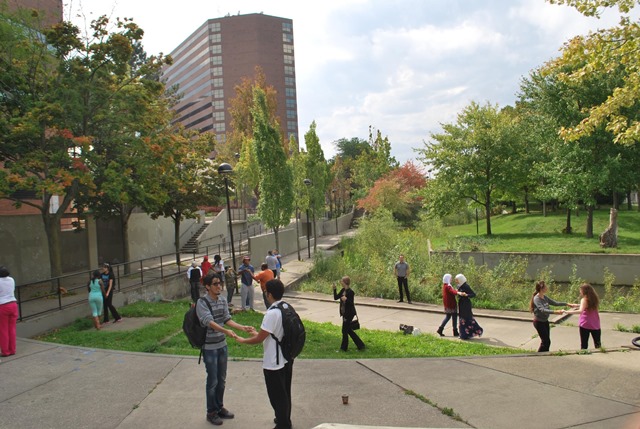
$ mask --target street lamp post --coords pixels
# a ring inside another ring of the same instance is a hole
[[[226,199],[228,214],[228,220],[230,237],[231,245],[232,261],[234,272],[235,274],[237,271],[233,233],[229,193],[228,178],[227,176],[234,171],[231,165],[227,163],[221,163],[217,170],[224,178]],[[238,293],[237,276],[233,275],[235,285],[234,286],[236,293]]]
[[[311,230],[309,222],[310,218],[309,217],[309,212],[310,198],[309,200],[309,204],[306,210],[307,228],[308,253],[308,258],[311,259],[310,242],[310,238]],[[309,187],[312,185],[312,181],[309,179],[304,179],[303,181],[305,185],[305,186]]]
[[[339,233],[338,228],[338,213],[337,198],[336,189],[332,189],[333,199],[334,199],[335,217],[336,231],[336,235]]]

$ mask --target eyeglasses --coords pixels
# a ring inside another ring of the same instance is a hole
[[[217,286],[215,285],[219,285],[222,283],[219,281],[215,282],[212,282],[212,285]]]

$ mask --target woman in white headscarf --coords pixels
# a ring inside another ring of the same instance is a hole
[[[468,339],[477,336],[482,336],[483,330],[478,324],[474,318],[472,310],[471,298],[476,297],[475,293],[468,284],[466,277],[462,274],[456,275],[455,280],[458,286],[458,292],[459,298],[458,302],[459,320],[459,328],[460,339]]]
[[[458,327],[457,329],[458,313],[456,297],[458,295],[458,291],[451,285],[452,275],[450,274],[446,274],[443,276],[442,295],[445,317],[438,329],[437,332],[440,336],[444,336],[443,330],[450,319],[452,319],[453,331],[453,336],[459,336]]]

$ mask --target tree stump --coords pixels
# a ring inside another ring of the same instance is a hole
[[[605,230],[600,236],[600,247],[605,248],[617,248],[617,234],[618,230],[617,221],[617,210],[611,207],[610,212],[610,221],[609,225]]]

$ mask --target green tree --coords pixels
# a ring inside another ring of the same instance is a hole
[[[370,150],[362,152],[356,159],[354,167],[354,181],[359,189],[358,196],[364,196],[377,180],[393,169],[398,167],[398,162],[391,154],[391,144],[386,136],[383,138],[380,130],[375,130],[375,139],[374,136],[374,130],[371,126],[369,129],[369,143]]]
[[[418,151],[423,162],[438,171],[435,180],[431,180],[425,190],[425,198],[428,209],[433,215],[446,215],[469,200],[484,207],[486,218],[486,234],[491,236],[491,212],[493,204],[493,194],[508,189],[511,178],[515,173],[511,159],[514,143],[514,133],[511,115],[501,114],[497,107],[488,103],[483,106],[473,102],[458,115],[456,123],[442,124],[443,132],[431,135],[431,142]]]
[[[611,90],[610,95],[604,99],[585,108],[585,117],[581,122],[562,128],[562,137],[572,141],[597,133],[601,128],[613,134],[613,142],[628,145],[632,145],[640,141],[640,54],[640,22],[628,14],[640,4],[637,0],[547,0],[553,4],[565,4],[573,7],[586,16],[597,17],[607,8],[617,8],[621,15],[619,24],[613,28],[599,30],[584,36],[578,36],[566,43],[561,56],[549,63],[549,67],[557,70],[566,69],[557,75],[561,81],[577,86],[589,81],[594,73],[598,75],[621,74],[621,78]]]
[[[279,228],[290,223],[294,203],[293,182],[292,172],[287,162],[287,155],[281,142],[281,137],[275,122],[270,120],[266,94],[260,87],[254,87],[254,104],[251,110],[254,130],[253,135],[256,155],[260,173],[260,198],[258,206],[258,214],[267,227],[273,228],[276,242],[276,247],[279,248]]]
[[[330,181],[327,164],[319,139],[316,132],[316,123],[313,121],[304,136],[307,151],[306,162],[306,178],[310,179],[312,183],[309,189],[309,207],[312,212],[314,219],[324,211],[325,207],[325,193],[328,187]],[[314,251],[317,250],[317,235],[314,221]]]

